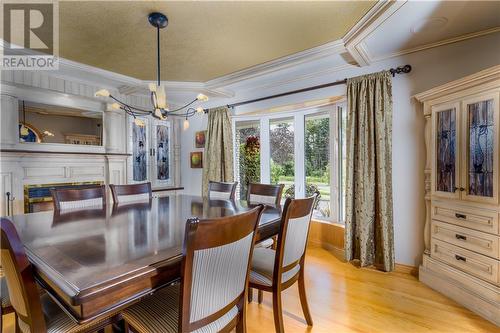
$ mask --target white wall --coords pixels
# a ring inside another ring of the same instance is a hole
[[[354,68],[315,78],[280,86],[274,89],[235,91],[236,97],[231,100],[212,101],[211,105],[222,105],[248,98],[260,97],[276,93],[338,80],[411,63],[413,69],[410,74],[398,75],[393,81],[393,185],[396,262],[415,266],[419,264],[423,247],[423,230],[425,209],[424,204],[424,176],[423,172],[425,160],[424,132],[424,119],[420,108],[411,97],[417,93],[476,72],[500,63],[500,33],[489,35],[379,62],[368,67]],[[194,132],[206,129],[207,116],[202,117],[193,117],[190,128],[182,133],[181,148],[181,183],[186,193],[201,194],[201,169],[189,169],[189,152],[194,151]],[[345,94],[345,86],[337,86],[244,106],[237,109],[235,113],[243,113],[275,106]],[[287,75],[293,78],[293,70],[287,70]]]

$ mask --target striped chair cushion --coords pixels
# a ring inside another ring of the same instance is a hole
[[[269,238],[255,245],[256,248],[271,248],[274,243],[274,240],[271,238]]]
[[[10,251],[6,249],[0,250],[1,262],[4,271],[8,292],[12,306],[13,306],[17,313],[24,316],[28,316],[27,307],[24,300],[23,293],[23,287],[16,272],[16,268],[12,257]]]
[[[123,203],[129,203],[133,202],[149,200],[151,198],[150,197],[149,193],[143,193],[139,194],[123,195],[118,196],[118,203],[122,204]]]
[[[309,226],[311,219],[311,213],[302,217],[290,219],[288,225],[286,232],[285,239],[285,243],[283,259],[283,267],[284,267],[300,259],[304,253],[306,245],[307,239],[307,235]]]
[[[274,264],[276,251],[271,249],[265,248],[255,248],[253,253],[252,262],[252,266],[250,274],[250,281],[253,283],[259,284],[267,286],[272,286],[272,281],[274,269]],[[294,268],[282,274],[282,282],[285,282],[289,280],[294,276],[295,276],[300,269],[300,265],[296,265]]]
[[[231,193],[229,192],[228,192],[210,191],[209,197],[211,198],[209,199],[216,199],[229,200],[230,198]]]
[[[252,204],[267,204],[274,205],[276,202],[276,197],[274,196],[269,196],[253,194],[250,194],[249,198],[249,202]]]
[[[193,261],[191,295],[191,307],[190,322],[194,322],[204,318],[222,309],[236,299],[244,290],[248,264],[248,260],[253,238],[253,233],[249,233],[246,237],[232,243],[207,249],[195,251]]]
[[[40,297],[42,307],[44,314],[47,331],[47,333],[68,333],[91,332],[100,327],[102,323],[111,317],[106,317],[80,325],[75,322],[55,303],[52,300],[48,294],[45,294]],[[18,325],[22,333],[31,333],[29,325],[18,318]]]
[[[90,199],[71,201],[60,201],[60,209],[63,210],[68,210],[85,208],[89,207],[102,208],[103,204],[103,199],[101,198],[92,198],[94,199]]]
[[[8,291],[6,279],[3,275],[1,278],[0,276],[0,290],[1,296],[0,294],[1,302],[1,306],[2,308],[6,308],[11,306],[11,303]]]
[[[133,327],[138,333],[178,333],[179,303],[180,285],[172,285],[159,291],[150,297],[124,310],[123,317],[127,323]],[[238,313],[238,308],[235,306],[219,319],[197,330],[192,333],[213,333],[218,332],[226,326]]]

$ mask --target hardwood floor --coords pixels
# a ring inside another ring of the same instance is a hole
[[[300,306],[297,286],[292,286],[283,293],[284,322],[285,332],[375,332],[394,333],[433,332],[454,333],[477,332],[491,333],[500,332],[500,328],[482,318],[422,284],[412,275],[400,273],[386,273],[365,269],[360,269],[340,261],[329,252],[318,247],[309,247],[306,262],[306,286],[308,286],[308,299],[314,323],[313,327],[307,327]],[[271,298],[271,293],[264,293],[264,302],[260,305],[255,301],[248,305],[247,325],[249,333],[274,332]],[[12,316],[4,320],[4,332],[13,333]]]

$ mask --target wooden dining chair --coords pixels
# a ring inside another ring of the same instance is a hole
[[[128,329],[140,333],[162,332],[167,333],[179,332],[184,333],[196,331],[205,333],[228,332],[235,328],[237,332],[244,332],[246,327],[245,319],[246,293],[251,258],[258,224],[264,206],[260,205],[249,211],[238,215],[213,219],[200,220],[196,218],[189,219],[186,225],[183,253],[180,286],[175,284],[160,290],[148,298],[125,310],[122,314]]]
[[[247,197],[247,201],[252,204],[257,204],[278,205],[280,204],[283,191],[284,187],[284,184],[280,184],[274,185],[270,184],[250,183],[248,186]]]
[[[12,313],[16,314],[15,313],[15,311],[12,305],[8,291],[8,290],[5,277],[2,269],[2,275],[0,278],[0,297],[1,301],[0,314],[0,333],[3,332],[3,316]]]
[[[84,324],[79,325],[68,316],[50,297],[47,293],[41,295],[35,283],[32,267],[25,253],[23,244],[21,242],[14,226],[10,220],[2,218],[0,226],[1,230],[1,260],[10,297],[11,302],[17,316],[17,326],[22,333],[38,333],[49,332],[60,333],[93,332],[102,329],[108,325],[112,324],[118,318],[115,316],[108,316],[96,321],[90,321]]]
[[[266,184],[251,183],[248,185],[247,198],[247,202],[250,204],[260,204],[271,205],[276,206],[280,204],[284,186],[284,184],[280,184],[276,185]],[[264,240],[256,245],[259,247],[272,247],[275,242],[273,238],[269,238]]]
[[[234,200],[235,196],[236,187],[238,183],[237,182],[231,183],[223,182],[219,182],[209,181],[208,190],[208,199],[215,199]]]
[[[103,206],[106,204],[106,192],[105,185],[98,186],[79,189],[59,189],[57,188],[51,189],[51,192],[54,204],[54,209],[59,210],[78,209],[90,207]]]
[[[257,289],[260,291],[271,292],[273,297],[273,312],[276,332],[280,333],[284,332],[282,312],[281,292],[291,286],[298,280],[299,295],[304,316],[308,325],[312,326],[313,324],[308,305],[305,291],[304,270],[305,258],[307,241],[312,212],[316,199],[316,195],[312,197],[304,199],[287,199],[284,206],[277,244],[276,250],[265,248],[255,248],[252,260],[252,264],[249,287]],[[261,296],[258,302],[262,301]]]
[[[139,184],[117,185],[109,184],[111,190],[114,204],[120,204],[132,202],[136,201],[147,200],[152,198],[152,193],[151,182]]]

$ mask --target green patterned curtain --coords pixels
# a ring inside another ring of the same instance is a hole
[[[219,108],[210,109],[208,113],[208,121],[206,143],[203,164],[203,185],[202,192],[203,196],[207,196],[208,192],[208,181],[214,181],[231,182],[234,180],[233,151],[233,144],[232,127],[230,111],[227,107],[217,107]]]
[[[391,75],[390,71],[386,71],[353,78],[347,80],[348,117],[346,142],[347,146],[346,202],[345,247],[346,261],[359,259],[361,266],[368,266],[373,265],[385,271],[392,271],[394,267],[394,241],[393,218],[392,179],[392,86]]]

